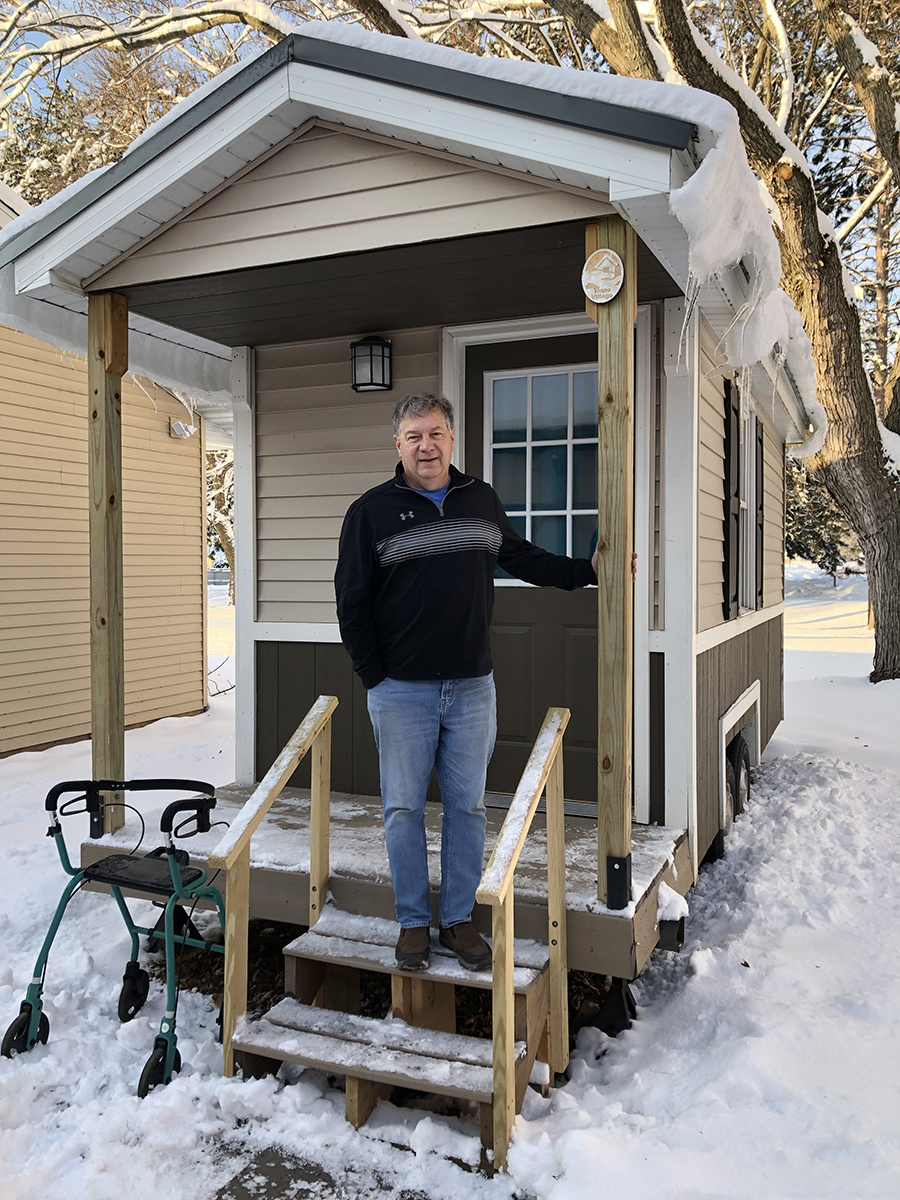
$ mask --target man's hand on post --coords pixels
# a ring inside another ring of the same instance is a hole
[[[591,565],[594,571],[595,576],[599,577],[599,545],[594,551],[591,560]],[[635,582],[637,577],[637,566],[638,554],[633,552],[631,563],[631,572],[632,582]]]

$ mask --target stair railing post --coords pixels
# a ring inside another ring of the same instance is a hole
[[[495,1169],[506,1170],[510,1135],[515,1118],[516,1077],[515,1072],[514,963],[513,888],[511,883],[505,895],[492,909],[493,1105],[493,1162]]]
[[[247,1004],[250,857],[250,841],[227,870],[225,903],[226,907],[224,989],[222,1013],[223,1073],[227,1078],[234,1075],[232,1040],[237,1022],[246,1011]]]
[[[548,902],[550,973],[550,1067],[553,1074],[565,1072],[569,1061],[567,962],[567,932],[563,757],[561,749],[557,753],[546,784],[546,812],[548,875]]]
[[[309,927],[313,926],[319,918],[327,897],[330,869],[329,833],[330,827],[331,739],[331,720],[330,716],[313,743],[311,758],[311,795],[310,828]]]
[[[225,975],[222,1014],[223,1074],[230,1078],[234,1072],[232,1042],[237,1024],[247,1010],[249,899],[252,836],[300,762],[330,724],[331,716],[338,704],[336,696],[320,696],[230,825],[226,834],[208,857],[209,868],[226,871],[225,918]],[[318,807],[326,811],[326,839],[328,800],[330,796],[330,733],[314,756],[313,789],[317,798],[326,798]],[[325,884],[327,888],[327,840],[325,858]]]

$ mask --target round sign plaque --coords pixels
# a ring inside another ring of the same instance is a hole
[[[586,261],[582,275],[582,285],[585,295],[591,300],[599,304],[608,303],[619,293],[624,280],[624,265],[618,254],[609,248],[603,248],[592,253]]]

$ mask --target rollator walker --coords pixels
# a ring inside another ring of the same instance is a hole
[[[209,885],[207,872],[191,864],[187,852],[175,846],[175,840],[210,831],[210,812],[216,806],[215,789],[211,784],[192,780],[162,778],[126,781],[98,780],[61,782],[49,790],[44,806],[52,816],[47,836],[53,836],[64,872],[71,877],[62,894],[36,962],[19,1014],[6,1031],[0,1051],[4,1057],[13,1057],[48,1041],[50,1026],[41,1002],[48,957],[70,899],[88,882],[109,886],[131,938],[131,956],[126,966],[118,1002],[118,1017],[124,1023],[138,1015],[149,994],[150,976],[139,964],[139,934],[158,940],[161,932],[134,923],[122,893],[123,888],[164,898],[163,933],[166,973],[166,1008],[150,1056],[142,1070],[137,1095],[143,1097],[158,1084],[167,1084],[181,1067],[176,1034],[178,987],[175,946],[189,946],[224,954],[224,945],[203,940],[182,907],[188,905],[191,912],[201,900],[213,903],[225,930],[225,906],[219,889]],[[141,791],[169,791],[198,793],[169,803],[162,815],[159,826],[166,842],[146,855],[133,852],[112,854],[78,870],[70,862],[60,818],[88,812],[91,838],[103,836],[105,807],[121,806],[137,810],[123,802],[104,801],[103,794]],[[60,804],[62,796],[73,797]]]

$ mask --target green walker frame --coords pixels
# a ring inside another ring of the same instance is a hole
[[[122,887],[166,898],[163,918],[166,973],[166,1007],[153,1048],[140,1077],[137,1094],[142,1098],[155,1086],[168,1083],[181,1066],[176,1033],[177,989],[175,946],[190,946],[223,954],[225,946],[200,939],[189,919],[182,917],[176,931],[176,909],[206,900],[215,904],[224,932],[225,908],[220,889],[209,885],[207,871],[191,866],[186,852],[176,847],[174,839],[210,831],[209,813],[216,805],[214,786],[198,781],[168,778],[125,781],[100,780],[63,782],[54,786],[46,796],[45,808],[52,815],[48,835],[53,837],[64,872],[71,877],[63,892],[40,951],[20,1011],[5,1033],[0,1054],[10,1058],[48,1040],[50,1024],[43,1010],[42,997],[47,960],[69,901],[85,882],[107,885],[112,893],[131,938],[131,957],[125,969],[118,1007],[120,1021],[129,1021],[140,1011],[149,993],[149,974],[138,964],[139,936],[158,937],[160,931],[135,924],[125,902]],[[145,855],[137,853],[112,854],[80,870],[72,866],[59,818],[85,812],[90,813],[92,838],[103,835],[104,792],[151,791],[192,791],[200,794],[171,802],[163,811],[159,829],[166,837],[165,845]],[[173,831],[174,818],[186,814]],[[60,805],[60,798],[70,793],[72,798]],[[72,808],[84,800],[84,808]]]

